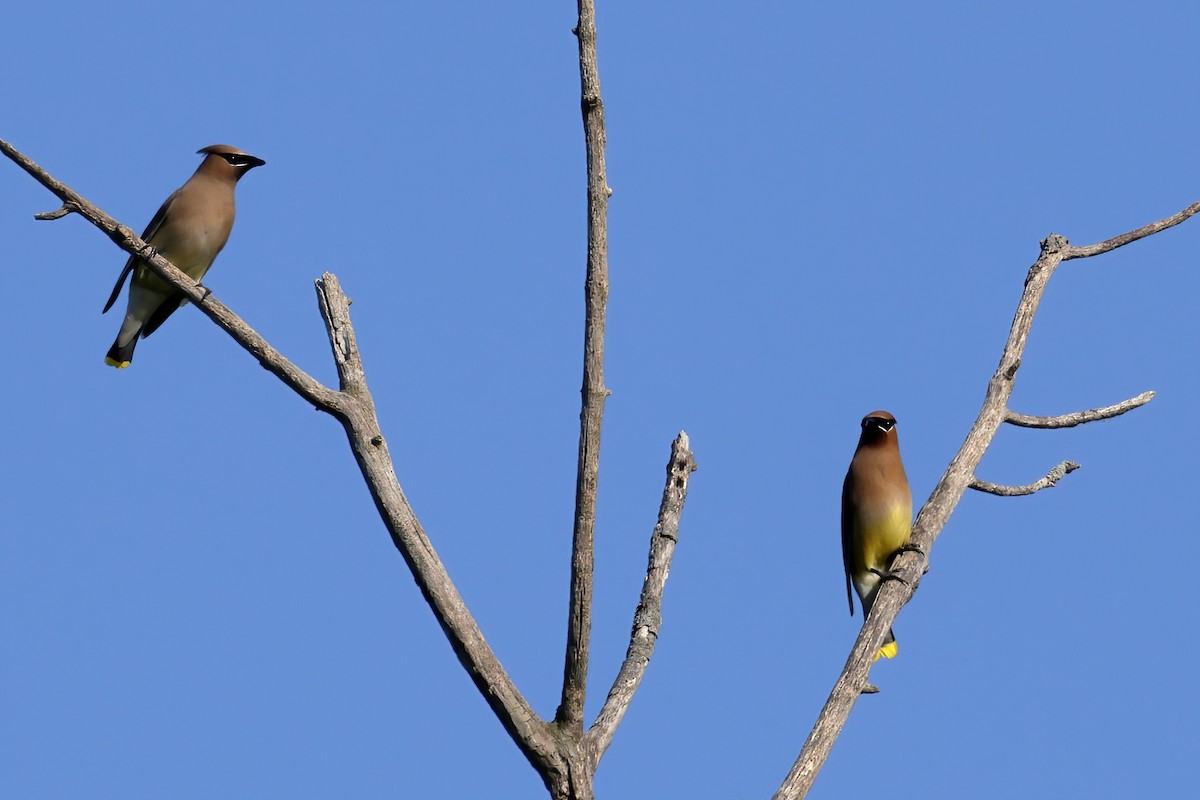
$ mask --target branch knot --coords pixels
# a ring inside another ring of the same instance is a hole
[[[1052,233],[1039,244],[1043,255],[1047,255],[1065,251],[1069,246],[1068,239],[1064,236],[1058,234]]]

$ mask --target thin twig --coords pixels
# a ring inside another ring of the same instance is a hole
[[[1200,201],[1191,205],[1174,215],[1096,244],[1077,247],[1068,247],[1062,260],[1090,257],[1110,251],[1179,224],[1186,220],[1200,211]]]
[[[884,581],[845,665],[790,771],[774,796],[774,800],[795,800],[806,796],[864,688],[873,657],[903,605],[913,596],[928,563],[928,554],[961,497],[974,479],[975,470],[1006,416],[1007,404],[1041,297],[1052,274],[1063,260],[1099,254],[1176,225],[1200,211],[1200,202],[1173,216],[1090,248],[1072,248],[1064,237],[1052,233],[1041,245],[1041,254],[1029,272],[999,364],[990,381],[982,408],[966,438],[916,518],[911,539],[916,548],[896,555],[890,567],[897,580]]]
[[[1004,422],[1022,427],[1045,429],[1067,428],[1099,420],[1115,417],[1146,404],[1155,397],[1155,391],[1147,391],[1137,396],[1106,407],[1076,412],[1055,416],[1037,416],[1020,414],[1007,409]]]
[[[603,366],[606,304],[609,290],[606,228],[608,191],[605,166],[606,132],[597,61],[595,14],[593,0],[578,0],[578,24],[575,31],[578,41],[582,113],[586,147],[588,236],[585,293],[586,308],[582,394],[567,638],[561,701],[555,719],[561,726],[581,732],[587,680],[593,585],[595,508],[598,485],[601,427],[608,390],[604,385]]]
[[[60,208],[52,211],[38,213],[34,214],[35,220],[44,221],[50,221],[59,219],[77,211],[77,209],[70,203],[64,203]]]
[[[1041,490],[1055,486],[1063,477],[1081,467],[1079,463],[1067,460],[1062,462],[1049,471],[1044,477],[1030,484],[1019,486],[1002,485],[989,482],[976,478],[971,481],[968,488],[995,495],[1008,497],[1029,495]]]
[[[586,736],[590,756],[595,767],[607,749],[640,684],[654,651],[662,622],[662,598],[678,536],[681,514],[686,498],[690,476],[697,468],[686,433],[681,431],[672,444],[666,479],[656,525],[651,536],[648,567],[638,606],[635,612],[627,653],[602,709]]]

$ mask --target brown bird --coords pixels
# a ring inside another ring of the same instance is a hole
[[[213,145],[197,152],[206,156],[192,177],[170,196],[154,216],[141,237],[159,253],[199,284],[227,241],[235,218],[234,192],[237,181],[249,170],[265,164],[263,160],[228,145]],[[130,256],[102,313],[107,312],[115,302],[127,277],[133,272],[125,318],[104,363],[123,369],[130,365],[138,338],[149,336],[177,309],[187,302],[186,297],[152,272],[141,259]]]
[[[851,585],[859,596],[864,611],[864,621],[868,617],[884,574],[893,555],[908,542],[912,524],[912,504],[911,493],[899,451],[895,416],[880,409],[867,415],[861,421],[861,435],[845,479],[842,497],[842,545],[850,614],[855,614]],[[895,656],[898,649],[893,633],[890,629],[875,658]]]

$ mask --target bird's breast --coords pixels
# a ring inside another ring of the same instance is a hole
[[[874,491],[862,494],[859,498],[851,521],[856,565],[859,570],[885,569],[893,553],[909,539],[912,522],[912,509],[911,496],[907,491],[907,487],[877,486]]]
[[[232,226],[219,219],[197,219],[194,224],[187,226],[173,226],[160,237],[156,237],[154,244],[160,254],[169,260],[196,281],[201,280],[228,239]]]

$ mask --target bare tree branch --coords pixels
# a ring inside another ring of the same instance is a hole
[[[59,219],[72,213],[76,213],[77,209],[70,203],[64,203],[60,208],[53,211],[37,213],[34,216],[35,220],[44,221],[50,221]]]
[[[1021,414],[1008,410],[1005,415],[1004,422],[1022,427],[1045,429],[1067,428],[1099,420],[1115,417],[1146,404],[1155,397],[1155,391],[1148,391],[1116,404],[1100,408],[1047,417]]]
[[[340,420],[381,517],[460,661],[513,740],[550,786],[551,775],[566,771],[558,743],[547,724],[538,718],[511,680],[479,630],[410,507],[397,480],[366,383],[349,315],[349,303],[334,275],[326,273],[317,285],[318,296],[344,391],[339,393],[317,382],[274,349],[262,337],[203,288],[163,258],[125,226],[120,224],[1,139],[0,150],[75,210],[110,236],[123,250],[143,258],[152,270],[181,292],[298,395]]]
[[[1179,224],[1183,222],[1200,211],[1200,201],[1191,205],[1174,215],[1102,242],[1092,245],[1076,247],[1068,247],[1062,259],[1067,260],[1089,257],[1105,253]]]
[[[792,800],[806,796],[865,686],[873,657],[903,605],[911,599],[928,564],[928,553],[967,488],[974,482],[976,468],[1008,413],[1007,405],[1035,315],[1050,277],[1064,260],[1099,254],[1176,225],[1200,211],[1198,202],[1178,214],[1095,246],[1073,249],[1065,237],[1053,233],[1042,242],[1040,256],[1028,271],[1025,284],[998,367],[990,380],[982,407],[964,442],[915,519],[910,546],[893,557],[888,579],[882,582],[871,612],[859,633],[846,662],[799,755],[773,799]]]
[[[320,410],[335,414],[340,413],[340,396],[307,374],[276,350],[239,317],[212,296],[208,290],[197,283],[160,255],[129,228],[121,224],[52,176],[6,141],[0,140],[0,150],[63,201],[64,207],[75,211],[102,230],[122,249],[143,259],[153,271],[185,294],[187,298],[252,355],[267,369]],[[67,214],[61,209],[38,216],[44,219],[57,219]]]
[[[513,682],[483,636],[409,504],[398,481],[362,369],[349,316],[349,301],[341,290],[335,276],[326,273],[318,283],[320,301],[347,400],[341,419],[357,463],[395,546],[411,569],[413,577],[446,635],[458,659],[507,732],[550,787],[553,773],[565,771],[558,741],[547,724],[538,717]]]
[[[606,219],[609,191],[605,173],[605,127],[596,56],[596,32],[593,0],[578,0],[578,29],[582,111],[587,154],[588,244],[582,399],[568,631],[561,701],[553,724],[540,719],[520,693],[488,645],[411,508],[398,481],[368,386],[349,312],[350,303],[335,276],[326,272],[316,283],[318,302],[339,377],[340,391],[331,390],[306,374],[276,351],[250,327],[128,229],[102,212],[2,140],[0,149],[61,199],[63,207],[37,216],[55,220],[76,211],[107,233],[122,249],[145,260],[151,270],[179,290],[296,393],[340,421],[378,511],[459,660],[510,736],[532,764],[555,800],[594,800],[594,771],[637,690],[653,651],[661,622],[662,597],[676,541],[690,474],[696,468],[686,434],[681,432],[673,444],[666,485],[650,547],[649,564],[627,655],[598,720],[585,736],[581,722],[586,694],[593,585],[593,550],[601,423],[608,391],[603,378],[605,311],[608,292]]]
[[[1001,496],[1020,496],[1032,494],[1038,491],[1055,486],[1064,476],[1080,468],[1081,464],[1071,461],[1063,461],[1052,469],[1042,478],[1030,484],[1019,486],[1000,485],[981,480],[976,478],[969,484],[969,488],[983,492]]]
[[[459,660],[506,729],[541,773],[555,750],[554,739],[515,686],[486,641],[411,508],[398,481],[388,449],[378,423],[349,312],[350,301],[334,274],[326,273],[316,283],[319,305],[328,333],[343,393],[351,399],[346,404],[347,412],[341,417],[352,449],[378,509],[398,550],[410,567],[418,585],[447,636]]]
[[[582,113],[586,147],[588,236],[585,293],[586,306],[582,394],[567,638],[561,701],[556,714],[556,723],[582,733],[583,712],[586,695],[593,586],[595,509],[598,484],[602,416],[609,390],[605,387],[603,373],[605,314],[609,287],[607,257],[607,200],[611,193],[607,185],[605,162],[606,131],[597,60],[594,0],[578,0],[578,23],[575,32],[578,42]]]
[[[920,580],[930,547],[974,476],[974,471],[1000,425],[1035,313],[1049,278],[1060,262],[1067,243],[1064,237],[1053,235],[1042,243],[1042,254],[1030,269],[1000,362],[989,383],[983,406],[965,441],[916,518],[911,540],[922,552],[906,551],[893,558],[891,569],[898,579],[882,582],[871,612],[862,628],[845,665],[800,754],[775,796],[775,800],[792,800],[806,795],[867,682],[867,676],[873,657],[900,608],[911,596]]]
[[[686,433],[681,431],[672,444],[671,455],[666,468],[667,476],[656,524],[651,536],[648,567],[638,606],[635,612],[627,653],[603,707],[585,738],[593,767],[597,765],[608,747],[640,684],[653,653],[662,623],[662,599],[678,536],[681,514],[686,498],[690,476],[697,468]]]
[[[319,307],[326,328],[339,378],[341,391],[357,396],[366,392],[366,378],[349,314],[350,300],[345,296],[335,275],[326,272],[316,283]]]

